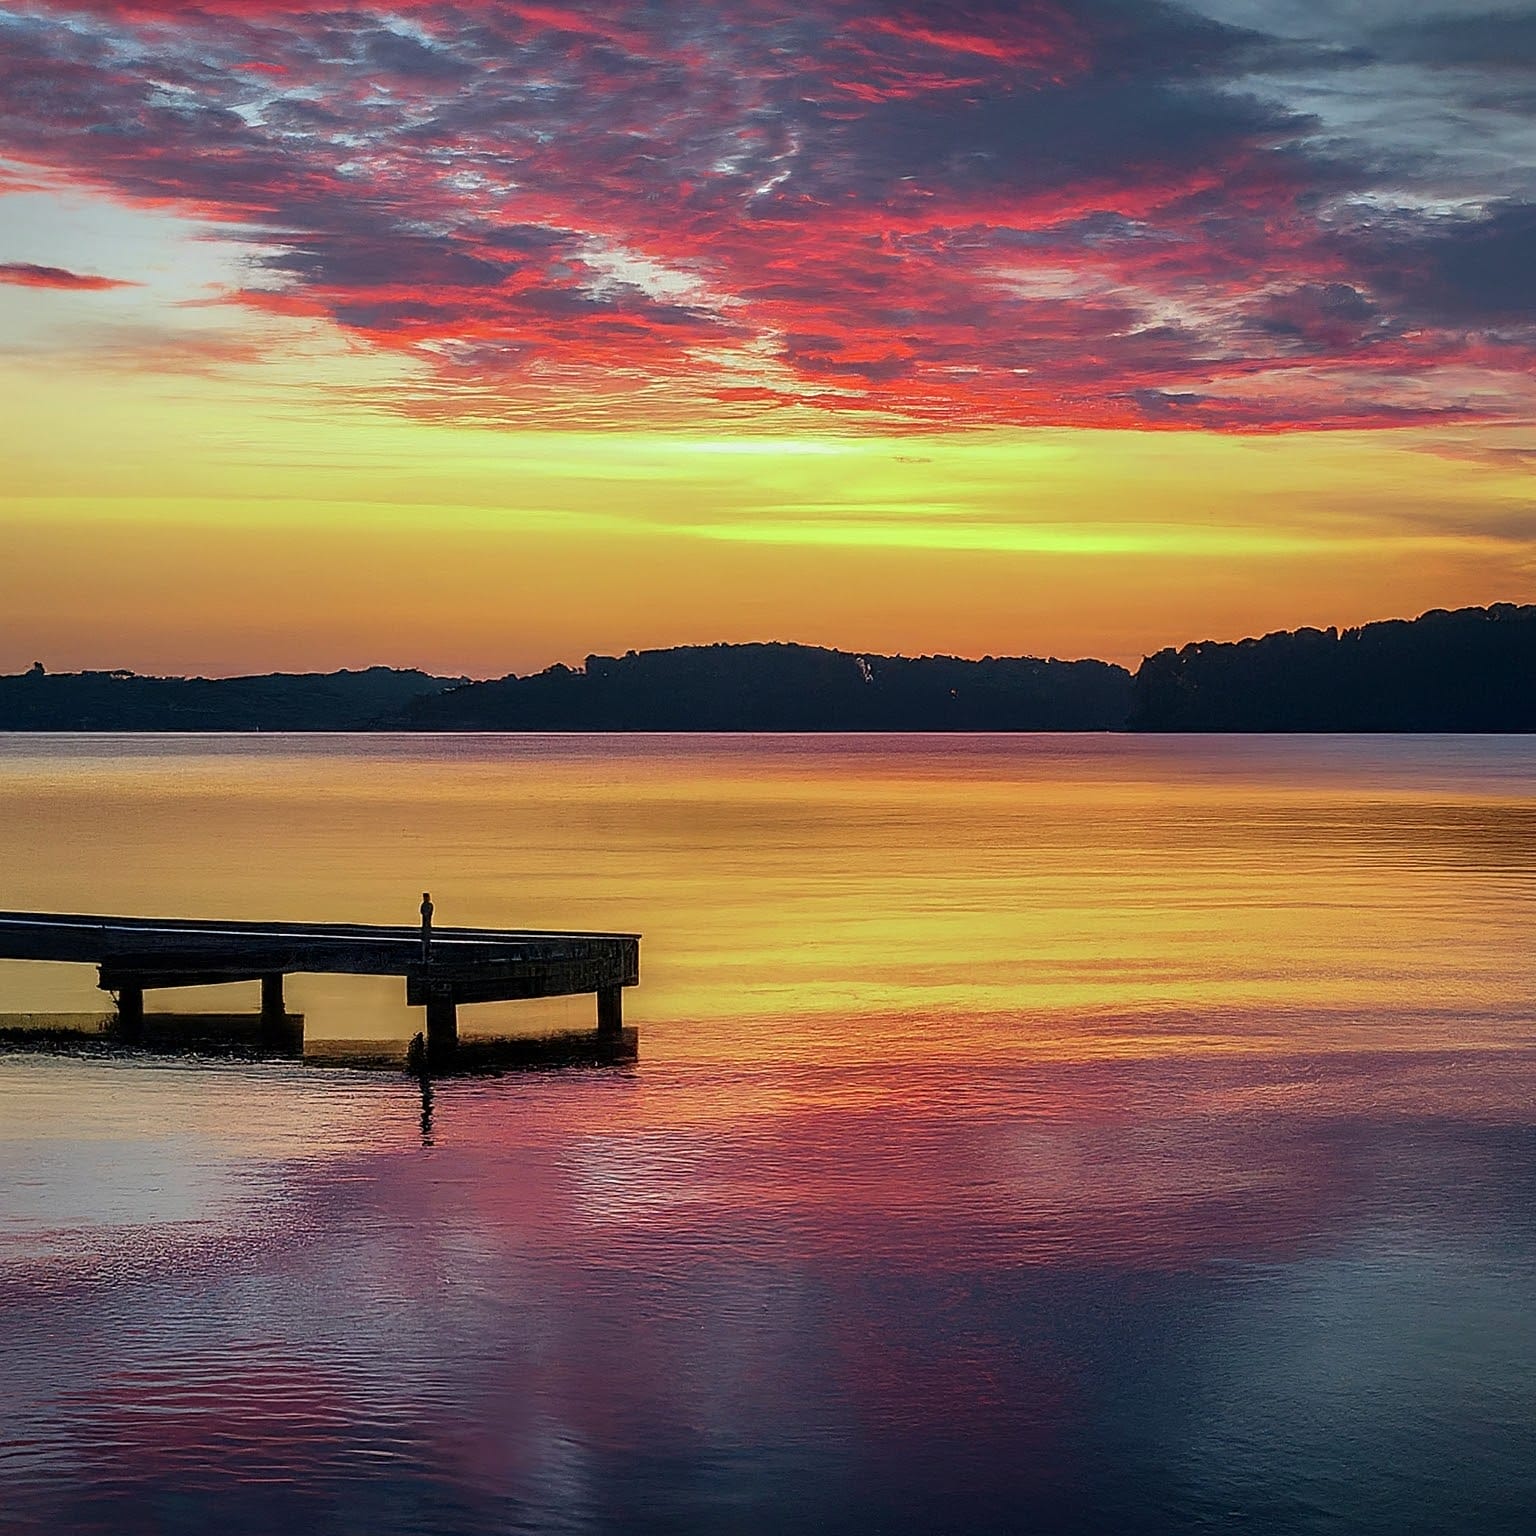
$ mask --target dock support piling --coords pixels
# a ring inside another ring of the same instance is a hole
[[[622,986],[608,986],[597,990],[597,1032],[601,1037],[619,1037],[622,1033]]]
[[[284,994],[284,977],[281,973],[262,975],[261,980],[261,1015],[263,1024],[269,1027],[282,1025],[286,1018],[286,1008]]]
[[[281,972],[261,975],[260,1034],[265,1044],[270,1047],[282,1043],[289,1032],[284,991],[284,976]]]
[[[118,1029],[125,1040],[137,1040],[142,1036],[144,1019],[144,999],[142,986],[124,983],[117,990],[117,1017]]]
[[[433,988],[429,993],[426,1005],[426,1041],[428,1061],[439,1062],[452,1058],[458,1042],[456,1001],[450,988]]]

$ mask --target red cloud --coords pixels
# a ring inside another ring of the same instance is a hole
[[[994,12],[972,23],[947,24],[926,19],[920,6],[894,15],[876,15],[866,25],[873,31],[893,37],[903,44],[953,54],[971,54],[1006,65],[1028,64],[1047,68],[1056,73],[1075,72],[1087,66],[1089,51],[1084,31],[1065,10],[1046,5],[1023,5],[1002,13]]]
[[[0,263],[0,284],[77,291],[101,291],[137,286],[131,282],[101,276],[78,273],[65,268],[29,263]]]

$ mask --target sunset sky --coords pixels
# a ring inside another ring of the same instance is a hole
[[[629,647],[776,638],[885,651],[1138,657],[1168,643],[1531,597],[1536,555],[1536,8],[1438,0],[1012,0],[999,4],[634,0],[314,5],[254,0],[0,3],[0,604],[0,668],[103,666],[207,673],[390,663],[487,676]]]

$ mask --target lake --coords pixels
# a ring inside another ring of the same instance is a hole
[[[0,1532],[91,1533],[879,1532],[1529,1532],[1536,1514],[1536,738],[888,737],[0,737],[0,826],[5,908],[410,923],[429,888],[441,923],[642,931],[637,1064],[419,1085],[402,1074],[325,1067],[8,1054],[0,1073]],[[420,1026],[397,980],[297,977],[288,996],[315,1041],[404,1040]],[[0,964],[0,1011],[101,1009],[90,969]],[[465,1032],[587,1026],[590,998],[463,1009]],[[254,987],[175,998],[175,1007],[254,1005]]]

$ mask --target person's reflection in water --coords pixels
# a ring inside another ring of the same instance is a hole
[[[426,1148],[433,1145],[433,1092],[430,1076],[424,1073],[420,1076],[421,1102],[420,1125],[422,1144]]]
[[[423,1147],[433,1146],[433,1094],[431,1076],[427,1065],[424,1035],[419,1033],[413,1037],[407,1052],[406,1069],[418,1079],[421,1096],[420,1129]]]

